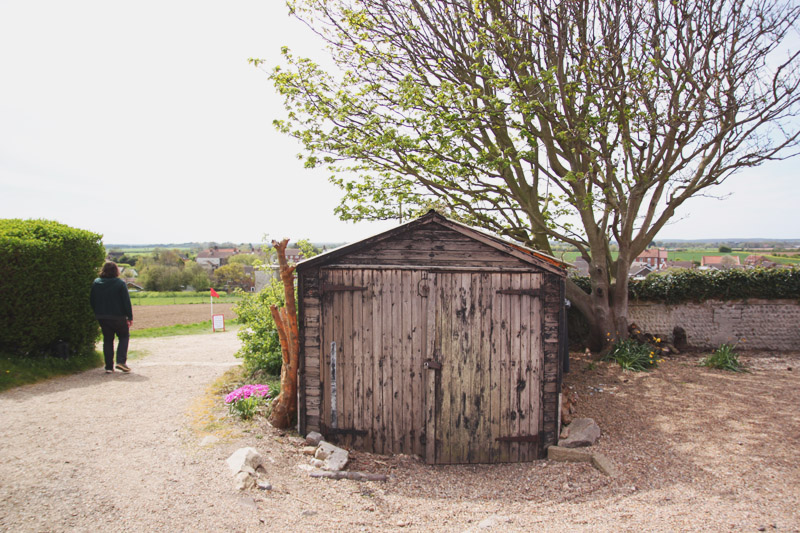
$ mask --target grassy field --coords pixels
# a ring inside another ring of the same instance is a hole
[[[211,298],[208,292],[166,292],[140,291],[130,293],[131,301],[133,305],[146,305],[144,306],[159,305],[196,304],[210,304]],[[241,300],[241,296],[232,295],[219,291],[220,297],[212,299],[214,303],[237,303]]]
[[[132,305],[143,305],[147,306],[162,305],[193,304],[210,304],[210,297],[207,295],[203,296],[181,297],[164,296],[162,297],[137,297],[135,293],[130,293]],[[235,296],[223,296],[214,299],[214,303],[238,303],[242,298]]]

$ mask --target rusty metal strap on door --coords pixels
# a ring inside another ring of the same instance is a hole
[[[320,425],[321,433],[326,436],[335,435],[344,435],[365,436],[368,434],[368,430],[361,430],[353,428],[341,428],[329,427],[326,425],[321,423]]]
[[[322,292],[336,292],[359,291],[365,291],[369,287],[363,286],[352,286],[336,284],[323,283],[322,288]]]
[[[496,294],[519,295],[538,296],[540,293],[540,289],[498,289]]]
[[[514,442],[537,443],[539,440],[539,435],[521,435],[519,436],[511,436],[497,437],[495,441],[504,442]]]

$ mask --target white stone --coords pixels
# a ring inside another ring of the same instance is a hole
[[[304,443],[306,446],[310,446],[317,447],[323,439],[323,436],[319,432],[313,431],[306,435]]]
[[[226,461],[231,471],[231,473],[235,475],[242,471],[245,466],[249,467],[255,472],[263,463],[263,456],[254,448],[248,447],[246,448],[241,448],[232,454]]]
[[[256,481],[254,477],[250,474],[242,471],[243,472],[238,472],[235,476],[235,485],[238,490],[244,490],[256,487]]]
[[[320,467],[324,470],[333,471],[340,471],[344,469],[349,459],[349,452],[324,441],[320,443],[314,458],[324,461],[324,465]]]

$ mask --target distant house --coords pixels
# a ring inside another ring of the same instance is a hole
[[[773,268],[777,266],[777,263],[769,260],[764,256],[758,255],[749,255],[745,260],[745,265],[755,267],[769,268]]]
[[[237,248],[227,248],[221,249],[216,247],[198,252],[196,263],[213,271],[217,268],[227,263],[229,258],[232,256],[241,253]]]
[[[726,255],[722,256],[702,256],[700,269],[705,270],[713,269],[722,270],[733,268],[744,268],[740,261],[739,256],[735,255]]]
[[[288,263],[296,263],[300,262],[300,260],[304,258],[303,254],[301,250],[297,248],[287,248],[285,251],[285,255]]]
[[[692,269],[696,265],[691,261],[667,261],[664,268],[671,268]]]
[[[741,265],[740,260],[738,255],[727,255],[723,256],[702,256],[701,262],[701,266],[726,266]]]
[[[657,270],[657,267],[641,262],[637,261],[632,264],[629,273],[629,278],[640,280],[644,279],[648,275],[653,272]]]
[[[665,268],[668,257],[668,250],[661,248],[650,248],[643,251],[634,261],[634,263],[642,263],[654,267],[655,270],[659,270]]]

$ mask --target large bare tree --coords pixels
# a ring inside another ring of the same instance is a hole
[[[404,209],[436,205],[467,221],[549,253],[555,240],[575,246],[590,265],[591,295],[570,282],[567,295],[590,321],[593,348],[626,333],[629,266],[686,200],[707,190],[741,169],[794,155],[798,140],[798,52],[791,49],[800,11],[797,3],[768,0],[437,0],[289,0],[290,11],[326,40],[337,68],[327,72],[317,64],[284,51],[285,63],[271,75],[289,115],[276,126],[304,143],[306,166],[328,165],[344,193],[338,212],[343,219],[378,219],[401,216]],[[618,256],[612,257],[612,243],[618,245]]]

